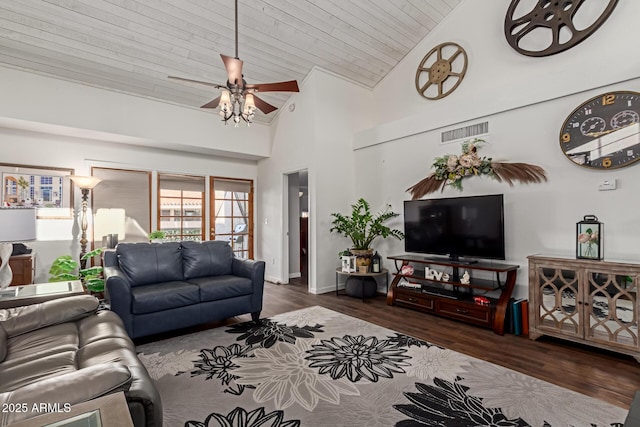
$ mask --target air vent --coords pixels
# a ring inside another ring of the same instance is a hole
[[[475,124],[464,127],[446,131],[441,133],[441,144],[446,144],[462,140],[470,139],[470,138],[488,134],[489,132],[489,122],[483,122],[481,123]]]

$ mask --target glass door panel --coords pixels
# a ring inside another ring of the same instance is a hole
[[[587,275],[589,294],[586,302],[588,308],[589,322],[587,336],[595,341],[614,342],[630,346],[638,347],[638,334],[637,315],[635,310],[637,298],[637,284],[633,277],[594,271],[587,271]]]
[[[555,268],[539,268],[538,275],[539,279],[538,288],[540,293],[537,297],[541,300],[539,313],[540,319],[539,324],[541,328],[545,328],[564,333],[568,335],[577,335],[582,336],[582,332],[579,325],[580,317],[577,307],[578,297],[578,278],[574,271]]]
[[[203,210],[205,183],[205,177],[170,174],[158,174],[158,200],[159,204],[158,215],[159,229],[167,233],[166,239],[178,241],[187,240],[200,241],[204,239],[204,215]]]
[[[211,213],[211,228],[210,239],[230,242],[235,256],[239,258],[253,258],[253,184],[251,180],[243,180],[211,177],[212,206]]]

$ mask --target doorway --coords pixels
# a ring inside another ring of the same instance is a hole
[[[307,286],[309,281],[309,222],[308,171],[305,169],[287,175],[288,189],[288,261],[288,276],[290,284],[298,284]]]

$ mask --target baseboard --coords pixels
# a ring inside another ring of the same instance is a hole
[[[271,276],[265,276],[265,281],[279,285],[283,283],[279,280],[279,278]]]
[[[310,292],[314,294],[321,294],[331,292],[335,292],[336,290],[336,286],[334,285],[329,285],[331,286],[326,286],[319,288],[312,289]],[[338,289],[344,289],[344,284],[341,284]]]
[[[289,278],[299,278],[301,277],[301,273],[299,272],[295,272],[297,273],[291,273],[289,274]]]

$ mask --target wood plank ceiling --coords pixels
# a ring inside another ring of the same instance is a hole
[[[171,75],[222,84],[226,83],[226,73],[219,54],[235,56],[234,0],[2,0],[0,4],[0,64],[99,87],[196,108],[219,95],[219,91],[210,87],[179,82],[167,79]],[[244,61],[244,74],[248,83],[272,82],[295,79],[300,83],[315,65],[359,83],[371,89],[462,0],[239,0],[239,58]],[[284,93],[261,94],[265,101],[281,108],[291,94]],[[256,122],[269,123],[276,114],[264,115],[258,111]]]

